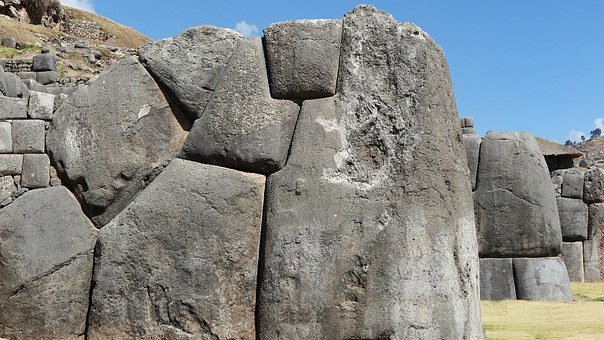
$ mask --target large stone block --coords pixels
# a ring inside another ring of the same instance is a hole
[[[583,200],[587,203],[599,203],[604,202],[604,170],[596,167],[585,172],[584,183],[584,189]]]
[[[18,98],[4,97],[0,96],[0,119],[18,119],[27,118],[27,106],[28,104],[27,99],[22,98]]]
[[[562,239],[555,195],[546,163],[533,136],[528,133],[489,132],[481,143],[480,160],[475,200],[478,228],[479,249],[481,257],[522,257],[555,256],[559,255]]]
[[[45,132],[46,134],[45,122],[41,120],[16,120],[12,122],[12,125],[13,153],[45,153]]]
[[[580,199],[574,199],[562,197],[557,198],[561,230],[564,241],[578,241],[587,239],[588,235],[588,206]]]
[[[4,154],[0,156],[0,176],[13,175],[19,175],[22,173],[23,155],[11,154]]]
[[[27,87],[16,74],[0,71],[0,92],[8,97],[19,98],[27,98],[29,91]]]
[[[257,318],[258,332],[263,339],[422,339],[447,337],[457,339],[482,337],[479,309],[478,264],[469,177],[463,147],[459,138],[459,123],[446,60],[441,50],[428,35],[415,25],[400,22],[371,6],[360,6],[345,16],[338,92],[335,97],[304,101],[287,166],[269,177],[267,184],[266,239]]]
[[[202,117],[196,120],[189,136],[184,145],[180,157],[249,172],[268,174],[279,170],[285,165],[297,119],[299,109],[298,105],[291,101],[271,99],[269,91],[262,42],[257,36],[245,39],[225,71],[223,78],[210,101]]]
[[[173,38],[150,43],[139,49],[140,60],[155,78],[173,94],[189,118],[193,120],[201,116],[214,91],[219,83],[224,69],[242,38],[240,34],[232,30],[208,26],[198,26],[190,29]]]
[[[32,70],[37,72],[46,71],[50,71],[54,70],[57,66],[56,54],[49,53],[47,54],[40,54],[33,57],[33,61]]]
[[[569,276],[571,282],[584,282],[585,278],[584,271],[584,262],[583,243],[580,241],[576,242],[563,242],[561,256],[564,262],[568,272]]]
[[[27,154],[23,156],[23,164],[21,184],[24,187],[30,189],[44,188],[49,186],[50,180],[50,162],[49,157],[45,154]]]
[[[271,24],[264,31],[264,39],[266,51],[271,93],[274,98],[291,99],[313,99],[332,96],[336,93],[336,86],[342,34],[342,20],[298,20]]]
[[[75,197],[65,187],[56,187],[28,192],[0,211],[0,259],[0,302],[0,338],[17,339],[80,339],[85,331],[93,263],[93,252],[98,232],[83,213]]]
[[[94,285],[89,322],[88,339],[255,339],[254,319],[258,254],[263,210],[264,176],[176,159],[122,212],[101,231],[95,260]]]
[[[55,95],[45,93],[30,91],[29,102],[28,114],[30,118],[37,119],[50,120],[53,118]]]
[[[564,197],[581,199],[583,198],[584,184],[585,170],[576,168],[572,168],[565,172],[564,175],[562,187],[562,196]]]
[[[514,258],[513,261],[517,298],[523,300],[556,301],[570,301],[572,298],[569,277],[568,273],[563,261],[559,257],[551,258]]]
[[[11,123],[9,122],[4,121],[0,121],[0,153],[12,153],[13,149],[12,140],[12,130]]]
[[[60,73],[59,73],[55,71],[45,71],[43,72],[38,72],[36,76],[36,81],[41,84],[44,85],[48,85],[52,84],[57,83],[60,77]]]
[[[516,294],[512,261],[512,258],[480,258],[480,295],[482,300],[516,300]]]
[[[462,135],[462,140],[464,144],[467,162],[470,173],[470,177],[472,186],[472,190],[476,190],[476,185],[478,166],[479,160],[480,146],[482,138],[477,135]]]
[[[55,166],[83,204],[84,210],[97,226],[104,225],[120,212],[143,187],[177,154],[187,134],[176,115],[172,111],[160,89],[144,67],[136,59],[128,58],[117,62],[84,87],[69,97],[55,112],[55,117],[50,126],[47,137],[48,149]]]

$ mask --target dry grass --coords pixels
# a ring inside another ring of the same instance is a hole
[[[574,301],[569,303],[558,303],[527,301],[503,301],[499,302],[485,301],[481,302],[484,329],[488,339],[583,339],[587,340],[594,339],[604,339],[604,283],[586,283],[582,284],[572,284]]]
[[[1,14],[0,16],[0,35],[3,37],[15,37],[17,41],[31,44],[34,43],[40,43],[43,41],[35,34],[39,34],[50,37],[56,37],[64,34],[56,30],[50,29],[40,25],[32,25],[19,22]]]
[[[137,48],[151,41],[151,39],[129,27],[124,26],[106,18],[87,12],[68,7],[64,7],[64,10],[71,19],[90,21],[98,23],[102,29],[108,33],[117,37],[114,45],[118,47]]]

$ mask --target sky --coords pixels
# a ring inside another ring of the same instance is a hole
[[[262,35],[262,30],[270,23],[293,19],[340,18],[358,4],[368,3],[388,12],[400,21],[414,22],[428,32],[444,50],[448,60],[460,116],[474,116],[478,132],[483,135],[487,130],[507,131],[529,131],[535,135],[564,143],[567,139],[578,140],[583,133],[588,138],[591,130],[597,127],[604,128],[604,0],[569,1],[553,0],[509,0],[505,1],[457,0],[390,1],[308,0],[301,1],[287,0],[238,1],[220,0],[173,0],[168,2],[156,0],[60,0],[64,4],[92,11],[131,27],[154,39],[172,37],[190,27],[205,24],[236,29],[246,34]]]

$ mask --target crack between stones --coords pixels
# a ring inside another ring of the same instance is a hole
[[[99,241],[98,238],[93,249],[93,258],[91,274],[91,278],[89,288],[88,305],[88,309],[86,315],[84,334],[79,335],[84,337],[84,340],[88,340],[89,336],[88,336],[90,328],[90,323],[91,323],[90,319],[92,310],[92,300],[93,292],[95,287],[94,274],[96,263],[95,259],[98,251]]]
[[[256,291],[254,316],[255,322],[255,330],[256,338],[260,340],[261,336],[259,331],[260,327],[260,312],[259,310],[261,290],[261,285],[264,278],[265,248],[266,241],[267,211],[267,199],[268,195],[267,194],[269,184],[268,177],[265,183],[263,204],[262,211],[262,218],[260,234],[260,238],[258,254],[257,273]]]

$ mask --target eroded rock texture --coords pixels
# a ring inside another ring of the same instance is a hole
[[[210,26],[198,26],[187,30],[176,37],[147,44],[139,49],[140,60],[148,69],[174,96],[190,119],[194,120],[201,116],[220,80],[223,72],[231,57],[242,38],[240,34],[232,30]]]
[[[554,301],[571,301],[572,298],[569,277],[567,270],[562,259],[558,257],[542,258],[513,258],[514,273],[516,285],[516,291],[518,299],[527,300]]]
[[[327,339],[482,338],[478,304],[478,265],[469,177],[459,132],[459,124],[446,61],[441,50],[428,35],[412,24],[402,23],[370,6],[360,6],[344,17],[339,85],[337,97],[304,101],[287,166],[269,177],[267,188],[266,239],[257,323],[259,339]]]
[[[560,252],[562,239],[556,199],[546,163],[533,136],[527,133],[515,133],[489,132],[482,141],[477,185],[475,196],[479,250],[481,257],[520,257],[557,256]]]
[[[28,192],[0,211],[0,338],[17,339],[82,339],[85,329],[93,262],[93,252],[97,236],[97,231],[81,210],[75,197],[65,187],[55,187]]]
[[[260,175],[242,173],[237,171],[175,159],[131,204],[102,230],[95,256],[94,285],[88,339],[253,339],[257,265],[265,178]]]
[[[211,99],[203,116],[196,121],[183,147],[180,157],[249,172],[269,174],[282,168],[286,162],[299,111],[298,105],[290,101],[271,99],[261,38],[252,37],[243,41],[225,72],[224,78]]]
[[[178,152],[187,135],[177,116],[173,113],[158,86],[142,65],[135,59],[129,58],[122,60],[100,75],[90,84],[69,97],[59,108],[47,134],[47,147],[54,165],[83,204],[84,210],[97,226],[103,226],[127,206],[130,201]]]

